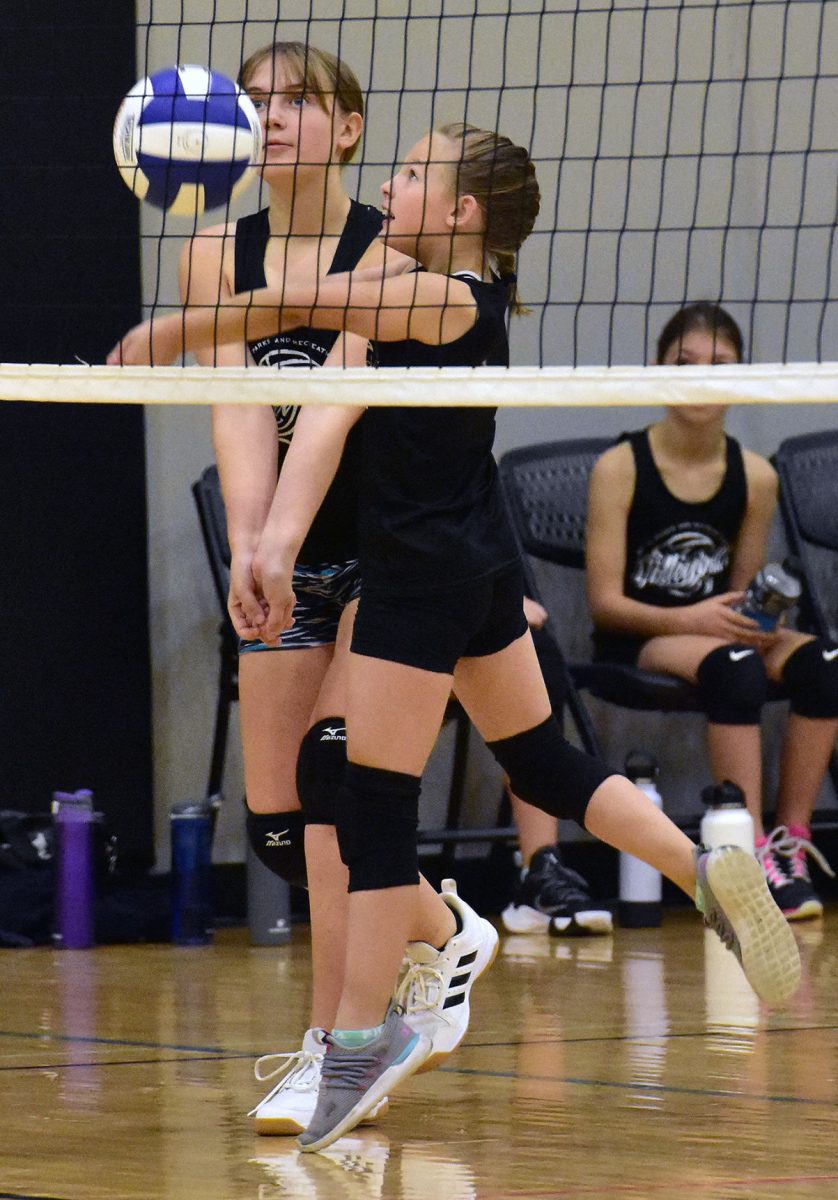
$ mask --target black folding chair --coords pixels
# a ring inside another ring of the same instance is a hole
[[[207,467],[192,487],[214,586],[222,615],[219,627],[219,679],[208,783],[208,796],[220,795],[222,786],[231,707],[238,699],[238,639],[227,611],[231,558],[227,535],[226,516],[217,469],[214,465]]]
[[[550,631],[566,652],[570,677],[578,690],[587,691],[603,701],[628,709],[665,712],[703,712],[697,688],[675,677],[617,664],[590,661],[590,620],[584,598],[585,536],[590,471],[599,456],[614,443],[608,438],[587,438],[540,444],[510,451],[500,460],[500,473],[513,524],[523,553],[528,590],[551,614]],[[586,749],[597,752],[597,740],[588,714],[576,694],[579,711],[577,721]]]
[[[838,644],[838,430],[793,437],[782,442],[773,459],[780,481],[780,509],[790,552],[799,560],[803,585],[799,622],[800,628]],[[832,782],[838,795],[838,761],[834,754],[829,767]]]

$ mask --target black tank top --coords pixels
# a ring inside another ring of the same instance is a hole
[[[337,474],[300,550],[299,562],[311,564],[348,561],[358,556],[357,518],[360,463],[360,432],[357,426],[350,432]],[[316,367],[322,365],[338,336],[336,332],[302,327],[247,343],[257,365],[282,368]],[[270,233],[268,208],[237,220],[235,234],[235,292],[241,292],[266,286],[264,259]],[[377,209],[351,200],[349,213],[328,273],[351,270],[357,264],[380,230],[383,216]],[[282,465],[299,411],[299,406],[274,406],[278,436],[278,468]]]
[[[365,591],[422,594],[447,591],[498,574],[519,558],[504,504],[492,451],[495,428],[495,408],[427,408],[391,407],[368,409],[361,423],[364,456],[361,547]],[[456,276],[468,284],[477,304],[477,321],[464,336],[447,345],[429,345],[411,340],[374,344],[379,366],[456,366],[509,365],[506,320],[509,280],[486,283],[467,273]]]
[[[626,435],[634,455],[636,474],[634,492],[627,519],[624,595],[642,603],[664,607],[686,606],[729,590],[731,557],[740,532],[747,506],[747,485],[741,448],[736,440],[726,435],[726,471],[718,491],[706,501],[688,502],[675,497],[666,486],[653,460],[647,429]],[[629,645],[639,647],[643,640],[598,630],[595,637],[597,656],[625,661]]]

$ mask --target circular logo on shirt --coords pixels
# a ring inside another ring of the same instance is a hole
[[[630,580],[639,592],[654,588],[679,599],[701,599],[713,593],[716,578],[728,569],[730,558],[730,546],[718,531],[709,526],[680,524],[663,531],[643,547],[637,556]]]
[[[298,406],[289,405],[287,406],[273,406],[273,410],[277,425],[278,438],[281,443],[290,443],[299,410]]]

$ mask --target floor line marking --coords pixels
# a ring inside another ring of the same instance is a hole
[[[41,1031],[14,1031],[0,1030],[0,1038],[28,1040],[64,1042],[86,1044],[97,1044],[148,1049],[172,1050],[186,1052],[221,1054],[228,1053],[227,1048],[215,1046],[197,1046],[94,1036],[52,1033]]]
[[[77,1068],[97,1069],[118,1066],[153,1065],[165,1065],[178,1063],[221,1062],[251,1059],[252,1054],[229,1054],[194,1055],[187,1057],[160,1059],[114,1060],[109,1061],[89,1060],[74,1062],[0,1066],[0,1072],[12,1072],[59,1071]],[[4,1197],[0,1192],[0,1200]]]
[[[587,1087],[642,1091],[646,1093],[658,1093],[764,1102],[800,1104],[810,1106],[825,1106],[834,1112],[835,1105],[833,1100],[735,1091],[731,1090],[693,1088],[684,1086],[563,1076],[549,1076],[467,1068],[441,1067],[440,1073],[478,1077],[561,1084]]]

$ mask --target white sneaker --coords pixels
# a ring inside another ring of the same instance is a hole
[[[404,1009],[404,1020],[414,1031],[424,1034],[432,1043],[432,1052],[416,1073],[421,1073],[438,1067],[458,1046],[466,1034],[469,1021],[469,995],[472,985],[492,964],[498,949],[498,934],[490,922],[480,917],[457,893],[455,881],[449,879],[442,882],[441,896],[458,918],[459,931],[452,936],[440,951],[424,942],[409,942],[405,960],[407,969],[396,990],[395,1002]]]
[[[255,1067],[256,1078],[263,1082],[280,1075],[279,1080],[265,1097],[248,1115],[254,1117],[255,1132],[260,1135],[295,1136],[303,1132],[309,1124],[317,1103],[323,1057],[325,1052],[324,1029],[311,1028],[305,1033],[301,1049],[296,1052],[264,1055],[257,1060]],[[385,1096],[365,1118],[365,1122],[371,1122],[387,1111],[388,1101]],[[272,1069],[263,1071],[269,1063]]]

